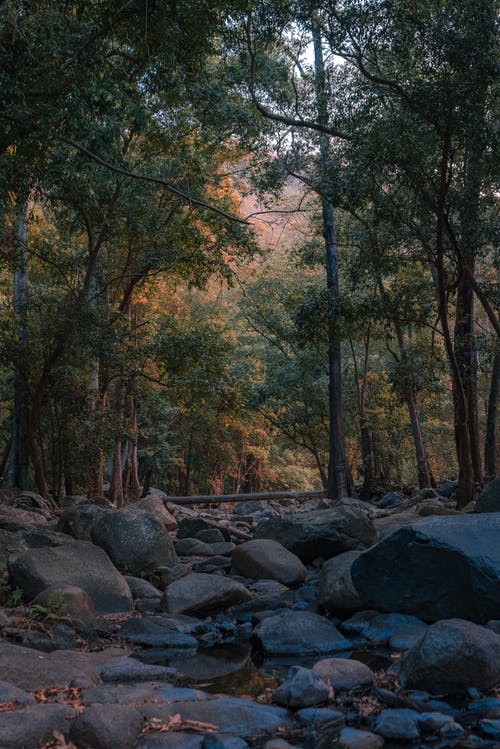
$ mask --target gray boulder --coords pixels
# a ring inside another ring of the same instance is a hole
[[[0,713],[0,749],[37,749],[53,738],[55,731],[67,737],[71,725],[70,720],[75,714],[74,710],[67,705],[57,704],[39,704],[28,706],[18,710]]]
[[[6,530],[0,528],[0,573],[6,569],[8,560],[12,555],[20,553],[26,550],[27,546],[26,542],[22,539],[18,533]]]
[[[361,607],[361,602],[357,591],[352,581],[351,570],[352,564],[360,555],[361,551],[349,551],[334,557],[323,564],[319,578],[319,593],[318,602],[323,608],[332,613],[358,611]]]
[[[434,692],[461,693],[472,687],[482,690],[491,688],[500,682],[500,636],[486,628],[464,620],[452,619],[438,622],[430,626],[421,641],[408,651],[401,664],[400,680],[404,686]]]
[[[220,609],[249,600],[251,596],[249,592],[241,583],[224,576],[201,573],[192,573],[181,578],[168,585],[160,602],[160,608],[170,613],[201,613]]]
[[[336,690],[343,690],[347,691],[362,686],[368,686],[372,684],[374,680],[374,672],[366,665],[357,660],[344,658],[327,658],[316,663],[313,667],[314,672],[325,682],[330,685]]]
[[[76,504],[67,506],[63,510],[60,516],[57,526],[58,530],[68,534],[79,540],[83,540],[90,541],[92,529],[96,520],[104,511],[103,507],[93,503],[85,502],[79,502]]]
[[[246,577],[254,579],[273,579],[285,585],[297,585],[305,579],[307,571],[303,564],[297,556],[288,550],[278,542],[271,539],[255,539],[241,544],[235,548],[232,554],[232,562],[235,569]]]
[[[479,513],[485,513],[500,512],[500,477],[499,477],[486,484],[476,502],[475,510]]]
[[[268,538],[276,540],[306,563],[323,556],[328,558],[350,550],[364,549],[375,541],[376,534],[371,515],[371,509],[366,503],[352,499],[345,499],[340,501],[330,509],[311,512],[298,513],[264,520],[257,525],[254,538]]]
[[[415,709],[387,709],[382,711],[377,719],[374,730],[386,739],[393,740],[408,741],[408,742],[417,740],[420,736],[419,719],[419,714]]]
[[[426,518],[399,529],[362,554],[353,563],[351,570],[352,579],[364,607],[388,612],[395,611],[416,615],[428,621],[457,617],[483,622],[500,617],[500,513],[435,517]]]
[[[96,518],[91,530],[92,539],[95,544],[105,550],[115,565],[120,569],[132,575],[136,575],[144,571],[166,566],[171,567],[178,563],[178,558],[171,539],[162,520],[145,510],[113,510],[104,512]]]
[[[135,502],[127,507],[127,511],[132,512],[142,510],[149,512],[162,521],[167,530],[175,530],[177,526],[177,520],[168,510],[165,505],[164,500],[157,494],[150,494],[145,497]]]
[[[328,701],[330,690],[323,680],[313,670],[294,665],[290,670],[288,677],[274,692],[273,697],[274,702],[285,707],[300,708],[324,704]]]
[[[254,634],[261,642],[264,652],[273,655],[321,655],[346,650],[351,646],[351,642],[342,636],[337,629],[328,619],[312,612],[304,611],[283,611],[274,615],[267,617],[256,627]]]
[[[71,585],[54,585],[44,590],[35,597],[34,602],[46,608],[50,611],[60,616],[68,617],[77,623],[84,624],[89,624],[97,618],[97,612],[88,593],[81,588]]]
[[[96,749],[134,749],[143,725],[143,719],[139,712],[129,705],[114,704],[111,710],[108,705],[96,704],[90,706],[71,723],[70,738],[78,746]]]
[[[31,549],[16,556],[9,561],[10,584],[23,590],[25,600],[30,601],[47,588],[54,586],[75,586],[85,591],[89,596],[96,610],[101,613],[116,613],[132,611],[133,605],[130,590],[123,576],[119,573],[103,550],[85,541],[75,541],[74,543],[57,547]]]

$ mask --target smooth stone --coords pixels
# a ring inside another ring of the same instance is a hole
[[[70,739],[80,747],[92,747],[92,749],[134,749],[143,725],[143,719],[139,712],[130,705],[115,704],[111,711],[108,705],[102,704],[94,704],[86,708],[84,712],[77,716],[72,723],[70,731]]]
[[[251,599],[251,594],[243,585],[229,578],[203,573],[193,573],[173,582],[166,588],[160,603],[160,608],[170,613],[199,613],[224,608]]]
[[[384,741],[382,737],[371,732],[348,727],[346,727],[341,730],[339,738],[339,749],[380,749],[384,745]]]
[[[239,573],[251,579],[273,579],[285,585],[297,585],[305,580],[307,571],[300,559],[278,542],[272,539],[253,539],[237,546],[232,553],[232,564]]]
[[[254,634],[260,641],[265,652],[271,655],[318,655],[347,650],[351,647],[351,642],[342,636],[335,626],[326,618],[312,612],[304,611],[285,611],[265,618],[256,628]]]
[[[288,677],[274,692],[273,697],[274,702],[285,707],[296,708],[301,708],[321,705],[327,702],[329,698],[330,690],[323,680],[312,670],[294,665],[290,670]]]
[[[332,686],[335,691],[349,691],[364,686],[368,686],[372,684],[374,680],[374,673],[368,666],[354,659],[338,658],[328,658],[317,662],[313,667],[314,672],[324,681]]]
[[[65,616],[73,620],[82,624],[88,624],[95,620],[98,615],[91,598],[85,590],[76,586],[70,585],[54,585],[47,588],[37,595],[33,602],[42,606],[52,613],[56,613],[61,616]]]
[[[137,645],[141,645],[147,647],[159,647],[164,648],[169,647],[179,649],[187,648],[190,649],[196,649],[198,644],[195,638],[187,634],[179,632],[178,630],[144,618],[138,618],[136,619],[130,619],[123,624],[120,633],[127,641]]]
[[[0,681],[0,703],[16,703],[19,705],[29,705],[35,703],[35,699],[28,693],[7,681]]]
[[[428,732],[438,732],[446,723],[454,722],[454,719],[452,715],[436,712],[425,712],[420,714],[419,720],[419,724],[422,730]]]
[[[486,697],[475,700],[467,705],[467,711],[469,712],[476,713],[486,718],[500,718],[500,698]]]
[[[361,606],[361,601],[352,581],[351,570],[352,564],[360,555],[362,551],[347,551],[328,560],[322,566],[319,579],[319,589],[318,598],[320,606],[333,614],[357,611]]]
[[[84,541],[75,541],[71,544],[57,547],[31,549],[18,555],[9,561],[10,584],[14,587],[20,587],[23,591],[25,600],[30,601],[47,588],[55,586],[76,586],[87,593],[97,611],[108,614],[130,612],[133,608],[132,596],[126,581],[103,550],[92,544]]]
[[[417,740],[420,736],[420,732],[418,724],[419,717],[419,713],[414,710],[401,708],[383,710],[379,715],[375,724],[374,731],[382,736],[386,739],[394,740],[411,741]]]
[[[476,502],[475,511],[479,513],[489,513],[500,512],[500,477],[497,477],[487,484],[484,487]]]
[[[485,719],[478,722],[483,733],[487,736],[494,739],[500,739],[500,719]]]
[[[362,630],[362,636],[367,639],[373,644],[380,645],[388,643],[394,643],[394,647],[403,649],[409,647],[419,641],[427,630],[428,626],[418,618],[408,615],[396,613],[391,613],[387,614],[380,614],[371,619],[366,628]]]
[[[500,637],[485,627],[460,619],[451,619],[437,622],[430,626],[421,641],[408,651],[401,663],[400,680],[403,686],[435,692],[459,693],[473,687],[483,690],[491,688],[500,681]]]
[[[158,681],[170,681],[175,675],[177,671],[173,668],[157,665],[144,664],[134,658],[123,656],[104,663],[99,667],[99,674],[104,682],[141,682],[153,680]]]
[[[24,707],[14,711],[0,712],[0,749],[37,749],[53,738],[54,731],[58,731],[67,738],[71,726],[70,719],[76,715],[74,711],[70,706],[59,704],[37,704]]]

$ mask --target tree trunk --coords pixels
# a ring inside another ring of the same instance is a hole
[[[333,499],[354,495],[355,491],[351,473],[346,457],[342,389],[341,345],[336,328],[336,320],[339,292],[338,264],[336,235],[335,212],[328,183],[332,178],[333,169],[330,146],[327,135],[320,134],[320,160],[319,165],[323,182],[322,193],[322,206],[323,234],[325,245],[327,284],[329,294],[328,303],[328,353],[329,375],[329,455],[327,489],[328,496]],[[316,103],[319,121],[324,125],[328,120],[324,63],[320,30],[315,25],[313,32]]]
[[[497,341],[496,346],[491,377],[488,401],[485,446],[485,477],[488,481],[496,476],[498,453],[497,426],[497,413],[498,401],[500,390],[500,341]]]
[[[117,433],[115,439],[113,458],[113,466],[109,494],[110,501],[120,506],[123,504],[124,497],[123,484],[122,446],[122,439],[126,393],[126,383],[123,378],[118,389],[116,410],[115,415],[117,427]]]
[[[14,395],[13,414],[11,430],[10,451],[7,468],[6,479],[8,485],[22,490],[28,488],[29,455],[28,442],[28,419],[29,393],[25,368],[27,363],[26,359],[28,331],[27,308],[27,252],[28,228],[28,199],[27,190],[23,189],[18,196],[15,229],[15,241],[16,263],[14,271],[13,288],[13,302],[18,342],[18,354],[16,358],[14,376]]]

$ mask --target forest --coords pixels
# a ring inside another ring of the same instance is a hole
[[[118,504],[139,498],[142,486],[156,485],[174,495],[325,487],[330,496],[373,496],[391,486],[430,486],[443,479],[459,479],[457,502],[463,507],[498,465],[497,408],[499,385],[499,257],[496,250],[495,8],[492,2],[254,2],[3,2],[0,10],[1,88],[1,423],[2,474],[5,485],[50,494],[58,500],[66,494],[108,495]]]

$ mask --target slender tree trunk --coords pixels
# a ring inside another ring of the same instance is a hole
[[[491,377],[488,401],[485,446],[485,479],[493,479],[496,475],[499,442],[497,432],[497,412],[500,389],[500,341],[497,341],[496,346]]]
[[[113,456],[113,466],[109,494],[110,501],[120,506],[123,504],[124,497],[123,482],[122,447],[123,447],[122,438],[124,419],[124,415],[126,396],[126,382],[123,378],[119,386],[117,397],[117,402],[115,414],[116,421],[117,433],[115,440]]]
[[[360,494],[361,498],[368,499],[371,497],[375,468],[374,461],[372,431],[369,425],[366,413],[366,400],[368,355],[370,335],[369,329],[365,341],[365,349],[363,373],[363,377],[361,379],[356,354],[352,340],[350,339],[350,343],[353,361],[356,384],[356,399],[358,407],[360,442],[360,447],[363,470],[363,485]]]
[[[19,352],[15,362],[14,381],[14,395],[13,414],[11,430],[10,451],[7,468],[6,479],[8,485],[22,490],[28,488],[29,455],[28,442],[28,424],[29,392],[26,377],[26,360],[28,331],[27,308],[27,251],[28,229],[28,196],[25,186],[18,196],[15,229],[15,241],[16,263],[14,271],[13,288],[13,301]]]
[[[323,182],[322,199],[323,234],[325,245],[327,284],[329,294],[328,325],[329,402],[329,456],[327,490],[330,499],[337,499],[355,494],[354,484],[346,456],[342,388],[341,344],[336,327],[336,321],[339,292],[338,261],[337,250],[335,212],[328,183],[331,184],[333,167],[330,146],[327,135],[320,135],[320,167]],[[321,34],[316,25],[313,32],[316,103],[319,121],[326,125],[328,119],[324,62],[323,56]]]

